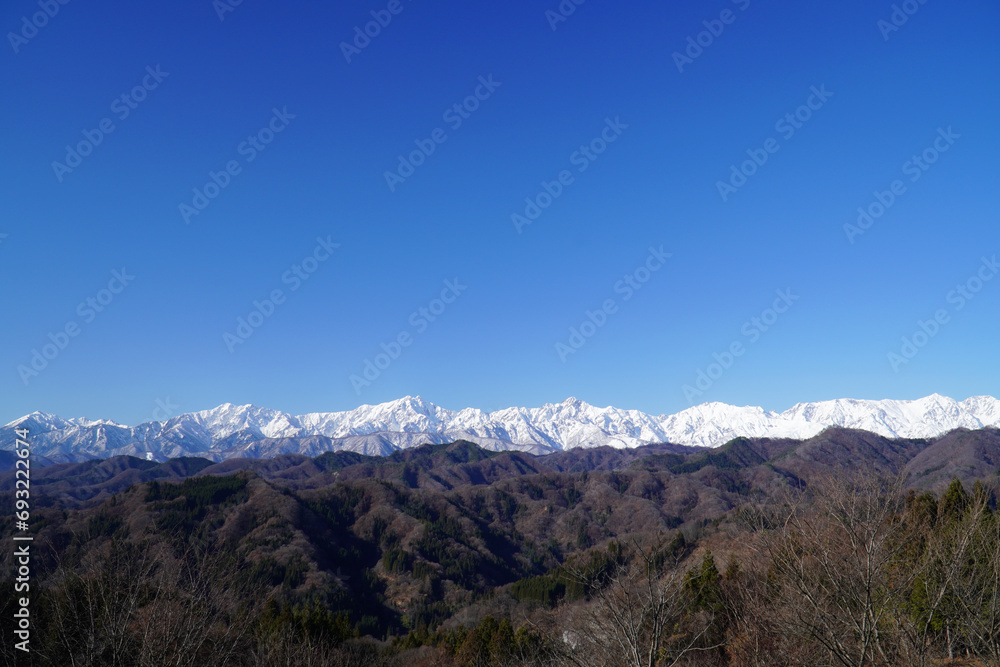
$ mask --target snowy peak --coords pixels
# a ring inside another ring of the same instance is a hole
[[[215,408],[182,415],[167,422],[171,430],[179,433],[186,431],[196,432],[203,431],[219,438],[226,438],[236,433],[246,431],[259,437],[268,437],[276,430],[272,426],[273,422],[280,421],[280,413],[251,405],[238,406],[227,403]]]
[[[990,396],[976,396],[960,401],[936,394],[912,401],[842,399],[798,404],[780,414],[754,406],[736,406],[715,402],[695,406],[671,415],[654,416],[635,410],[597,407],[575,397],[534,408],[513,407],[489,412],[470,407],[453,412],[415,395],[376,405],[363,405],[349,411],[292,415],[260,406],[226,404],[211,409],[179,415],[162,422],[147,422],[131,428],[107,420],[65,419],[42,412],[31,413],[0,428],[0,448],[12,448],[15,426],[30,429],[38,454],[67,460],[123,454],[153,454],[159,458],[190,455],[219,459],[235,456],[271,456],[289,451],[312,455],[331,449],[349,449],[360,452],[384,454],[403,447],[465,439],[494,450],[511,449],[542,451],[594,446],[632,447],[659,442],[714,447],[740,436],[805,439],[831,426],[865,430],[889,437],[934,437],[957,428],[975,429],[1000,426],[1000,401]]]
[[[811,422],[866,430],[890,437],[932,437],[941,433],[943,429],[967,428],[973,429],[996,425],[1000,420],[1000,402],[988,396],[970,398],[962,402],[936,394],[910,401],[841,399],[812,403],[798,404],[781,415],[786,418],[801,419]]]
[[[714,402],[695,406],[665,418],[665,426],[671,442],[713,447],[721,445],[736,437],[768,437],[807,438],[815,435],[831,424],[819,423],[794,415],[774,413],[757,406],[740,407]]]
[[[97,426],[120,426],[114,422],[106,419],[92,420],[85,418],[64,419],[41,411],[36,411],[6,424],[3,428],[17,428],[26,427],[35,432],[46,432],[64,429],[74,426],[86,427]]]

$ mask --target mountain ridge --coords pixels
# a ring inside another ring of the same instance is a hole
[[[780,413],[753,406],[735,406],[717,402],[701,404],[671,415],[654,415],[612,407],[599,408],[574,397],[535,408],[514,407],[488,412],[474,408],[447,410],[416,395],[376,405],[363,405],[351,411],[310,413],[298,416],[264,407],[228,404],[128,427],[106,419],[64,418],[37,411],[0,427],[0,450],[13,448],[15,427],[26,426],[31,433],[35,453],[60,462],[129,454],[161,460],[181,456],[202,456],[215,460],[244,456],[266,458],[287,453],[315,456],[323,452],[344,450],[383,456],[412,446],[467,440],[494,451],[517,450],[540,454],[574,448],[608,446],[626,449],[659,442],[702,447],[717,447],[737,437],[811,438],[830,426],[863,430],[888,438],[935,437],[959,428],[978,429],[1000,425],[1000,400],[990,396],[974,396],[961,401],[936,394],[913,400],[840,399],[798,404]]]

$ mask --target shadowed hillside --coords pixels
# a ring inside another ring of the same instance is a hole
[[[559,638],[606,620],[597,610],[616,603],[612,593],[670,595],[672,650],[684,664],[740,664],[735,651],[747,637],[734,635],[733,606],[793,604],[741,577],[779,571],[781,541],[802,512],[840,517],[859,508],[822,509],[842,492],[832,481],[882,489],[870,498],[896,498],[898,504],[886,509],[922,536],[934,522],[981,530],[990,516],[1000,450],[1000,431],[957,431],[933,440],[891,440],[860,431],[830,429],[806,441],[739,438],[716,450],[657,444],[635,449],[576,449],[545,455],[487,451],[467,442],[419,447],[376,458],[347,452],[212,462],[194,457],[158,463],[126,456],[32,469],[36,638],[40,655],[57,664],[76,651],[91,651],[91,664],[168,664],[180,649],[167,635],[137,636],[134,630],[158,614],[173,619],[160,631],[189,629],[199,639],[186,649],[202,664],[377,664],[336,662],[356,654],[391,664],[571,664],[574,645]],[[521,653],[505,662],[478,662],[498,636]],[[13,475],[1,476],[4,531],[13,531]],[[932,542],[921,536],[908,556],[897,549],[889,559],[922,558]],[[126,646],[141,661],[103,662]],[[792,630],[760,626],[741,630],[775,637]],[[724,585],[735,588],[706,600],[699,589]],[[811,654],[789,658],[789,664],[827,664]],[[923,634],[937,642],[941,628],[931,623]],[[895,534],[899,520],[872,528]],[[310,663],[303,646],[324,659]],[[958,549],[954,541],[933,549]],[[964,518],[975,505],[978,519]]]

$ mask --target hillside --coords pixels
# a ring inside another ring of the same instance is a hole
[[[271,459],[177,459],[161,463],[125,456],[34,468],[32,526],[36,544],[35,579],[40,585],[38,632],[51,657],[82,648],[64,644],[65,636],[91,632],[85,605],[67,617],[64,606],[73,598],[83,605],[102,584],[149,602],[149,614],[181,604],[173,620],[185,627],[202,627],[197,664],[267,664],[274,656],[246,663],[236,654],[265,636],[295,637],[332,657],[353,649],[409,664],[476,664],[459,659],[473,632],[504,620],[551,665],[561,650],[544,628],[570,622],[617,579],[606,579],[647,554],[688,574],[712,552],[721,567],[732,558],[750,568],[761,552],[747,549],[757,533],[748,517],[773,515],[790,501],[809,503],[833,481],[864,472],[888,484],[902,476],[902,487],[942,494],[956,483],[997,482],[1000,430],[956,431],[936,439],[898,440],[846,429],[829,429],[809,440],[737,439],[716,450],[659,444],[632,449],[577,449],[544,455],[485,450],[469,442],[422,446],[379,457],[333,451],[313,458],[291,454]],[[12,531],[12,472],[1,475],[4,531]],[[288,664],[342,664],[333,662],[306,663],[295,647],[280,645]],[[145,648],[170,655],[169,639],[161,636]]]

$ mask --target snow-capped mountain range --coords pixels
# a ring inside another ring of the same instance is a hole
[[[810,438],[829,426],[863,429],[888,437],[933,437],[957,428],[1000,427],[1000,400],[986,395],[958,401],[935,394],[918,400],[864,400],[844,399],[798,404],[782,413],[710,402],[670,415],[653,416],[634,410],[596,407],[574,398],[536,408],[511,408],[490,412],[469,408],[458,411],[447,410],[418,397],[408,397],[377,405],[364,405],[351,411],[294,415],[251,405],[238,406],[230,404],[129,427],[107,420],[65,419],[38,411],[0,427],[0,449],[13,449],[16,428],[28,428],[35,453],[58,462],[127,454],[160,460],[181,456],[200,456],[216,460],[242,456],[269,457],[284,453],[298,453],[314,456],[333,449],[383,455],[400,448],[465,439],[492,450],[516,449],[540,453],[577,447],[630,447],[663,442],[716,448],[736,436]]]

